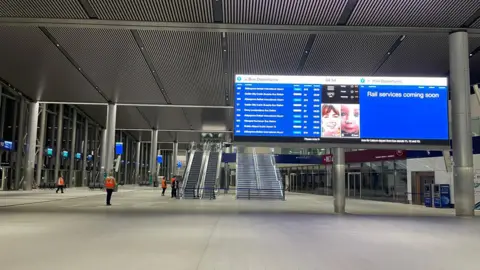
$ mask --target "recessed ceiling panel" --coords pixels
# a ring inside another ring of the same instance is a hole
[[[50,18],[73,19],[88,19],[88,15],[86,14],[78,0],[0,0],[0,17],[12,17],[35,18]]]
[[[121,129],[147,129],[152,128],[147,120],[143,116],[136,107],[124,106],[117,106],[117,115],[116,128]]]
[[[227,123],[233,121],[233,120],[227,118],[227,112],[233,110],[231,109],[204,108],[185,108],[184,110],[188,117],[193,129],[198,130],[218,130],[223,131],[228,129]]]
[[[195,32],[146,31],[140,31],[139,33],[145,45],[146,50],[151,56],[154,65],[169,97],[173,104],[219,105],[225,105],[225,92],[222,88],[223,77],[222,62],[221,33]]]
[[[480,19],[477,19],[476,22],[475,22],[470,26],[473,28],[480,28]]]
[[[356,34],[352,35],[334,34],[324,34],[322,35],[317,35],[303,70],[303,75],[333,75],[344,76],[353,75],[364,76],[371,75],[380,63],[382,59],[399,36],[397,35],[370,35]]]
[[[106,127],[107,111],[107,106],[105,105],[77,105],[78,108],[90,117],[95,121],[101,126],[104,128]]]
[[[15,87],[34,100],[80,102],[106,102],[103,98],[87,80],[75,68],[47,37],[43,33],[39,28],[21,27],[0,27],[0,76],[9,82]]]
[[[348,0],[304,0],[300,1],[284,0],[278,0],[274,1],[268,0],[223,0],[224,10],[224,22],[238,24],[270,24],[293,25],[335,25],[337,22]]]
[[[359,0],[348,22],[348,25],[377,26],[394,26],[417,27],[459,27],[472,15],[480,8],[480,1],[476,0],[427,0],[417,1],[395,0]]]
[[[100,88],[113,102],[134,103],[165,103],[163,96],[155,81],[151,71],[148,66],[130,30],[100,29],[60,28],[50,28],[49,30],[57,40],[68,52]]]
[[[208,23],[214,21],[213,17],[212,0],[88,0],[92,6],[95,12],[100,19],[115,20],[142,21],[175,22],[189,22]]]
[[[152,107],[139,107],[140,112],[147,118],[153,127],[154,125],[158,129],[178,130],[179,129],[190,129],[190,126],[185,117],[183,113],[181,108]]]
[[[446,76],[449,69],[449,51],[448,36],[443,37],[431,36],[407,36],[387,60],[374,75],[403,76]]]
[[[230,70],[235,74],[254,74],[277,75],[293,75],[296,71],[303,53],[304,48],[308,39],[308,35],[304,34],[285,34],[263,33],[227,33],[227,41],[229,52],[228,56],[229,58]],[[232,76],[232,85],[234,80]]]

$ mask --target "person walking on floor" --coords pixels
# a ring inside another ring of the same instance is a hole
[[[61,174],[60,172],[59,175],[57,182],[57,188],[56,192],[57,194],[60,189],[61,193],[64,193],[64,187],[65,183],[62,175]]]
[[[108,176],[106,177],[104,186],[106,190],[107,193],[106,198],[106,205],[109,206],[111,205],[111,198],[114,190],[116,186],[116,181],[111,172],[110,172]]]
[[[163,177],[161,181],[162,192],[162,196],[166,195],[165,194],[166,189],[167,187],[167,183],[165,177]]]

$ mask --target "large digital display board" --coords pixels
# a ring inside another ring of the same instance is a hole
[[[235,95],[234,142],[299,142],[326,143],[379,144],[449,146],[448,110],[448,82],[446,77],[433,78],[415,77],[352,77],[235,75]]]

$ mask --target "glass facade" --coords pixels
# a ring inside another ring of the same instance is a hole
[[[406,160],[367,162],[362,163],[348,164],[346,168],[345,183],[347,198],[373,200],[395,202],[408,203],[407,190],[407,181]],[[300,165],[296,166],[281,167],[280,171],[285,182],[285,186],[288,191],[324,195],[332,195],[332,166],[318,165]]]

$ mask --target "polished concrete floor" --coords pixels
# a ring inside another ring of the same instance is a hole
[[[112,208],[104,206],[104,193],[100,191],[70,190],[63,194],[53,194],[49,191],[32,192],[16,195],[0,194],[3,205],[0,209],[0,269],[67,269],[71,270],[84,269],[206,269],[333,269],[366,269],[370,270],[399,269],[480,269],[477,255],[480,248],[480,218],[455,218],[450,210],[429,209],[419,206],[353,200],[347,201],[347,214],[339,216],[332,213],[332,198],[309,195],[287,194],[287,201],[235,201],[232,195],[223,195],[213,201],[197,201],[177,200],[161,196],[158,190],[128,188],[114,195]],[[44,198],[36,202],[35,197]]]

